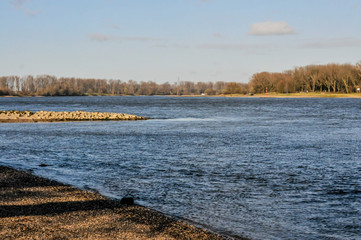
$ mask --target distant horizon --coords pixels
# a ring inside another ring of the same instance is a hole
[[[56,79],[67,78],[71,78],[84,80],[89,79],[99,80],[112,81],[110,80],[125,82],[133,81],[138,83],[145,82],[154,82],[158,84],[164,84],[168,83],[172,84],[176,84],[180,82],[206,83],[218,83],[216,82],[232,83],[249,84],[252,79],[253,78],[250,78],[247,82],[227,81],[215,80],[217,81],[193,81],[183,80],[179,78],[175,81],[155,82],[157,81],[149,80],[144,80],[128,79],[106,78],[99,77],[101,78],[90,77],[67,76],[61,75],[63,76],[58,76],[50,74],[38,74],[34,75],[30,74],[19,75],[11,74],[9,75],[0,75],[0,77],[7,77],[16,76],[21,78],[25,78],[29,76],[37,77],[40,76],[52,76],[58,78]],[[291,71],[297,68],[309,66],[323,66],[333,64],[342,65],[349,64],[353,66],[355,66],[359,64],[361,64],[361,57],[360,60],[356,63],[335,63],[335,62],[323,64],[310,64],[302,66],[296,66],[291,69],[286,69],[280,72],[274,72],[262,71],[255,73],[252,74],[252,76],[263,72],[272,73],[283,73],[291,70]]]
[[[58,77],[70,77],[144,82],[151,81],[158,83],[175,83],[179,80],[194,82],[234,82],[245,83],[249,82],[253,74],[260,72],[282,72],[298,66],[312,65],[356,63],[360,61],[361,43],[361,3],[357,0],[342,0],[295,1],[267,0],[248,1],[242,0],[153,0],[117,0],[78,1],[32,0],[5,0],[0,2],[0,17],[4,34],[0,39],[1,48],[0,76],[52,75]]]

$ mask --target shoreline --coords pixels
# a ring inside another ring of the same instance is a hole
[[[172,97],[211,97],[209,98],[216,97],[237,98],[298,98],[302,99],[321,98],[344,98],[357,99],[361,98],[361,93],[348,93],[350,94],[342,93],[313,93],[309,92],[311,93],[293,93],[287,94],[279,93],[257,94],[249,95],[239,94],[235,94],[207,95],[191,95],[171,96]]]
[[[243,94],[230,94],[208,95],[151,95],[95,95],[73,96],[0,96],[4,98],[15,98],[30,97],[34,98],[45,97],[43,98],[50,97],[107,97],[117,97],[121,96],[132,97],[158,96],[167,97],[209,97],[213,98],[214,97],[247,98],[357,98],[361,98],[361,93],[343,93],[321,92],[311,92],[305,93],[307,92],[297,93],[278,93],[272,92],[267,94],[266,93],[249,95]]]
[[[0,167],[0,239],[49,239],[53,238],[72,239],[187,239],[219,240],[224,239],[239,239],[248,240],[246,238],[222,236],[209,230],[197,227],[185,221],[167,216],[157,211],[135,204],[126,205],[117,200],[105,197],[97,193],[78,189],[74,187],[41,177],[33,175],[32,173],[1,165]]]

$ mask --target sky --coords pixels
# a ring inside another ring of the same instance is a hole
[[[154,81],[159,83],[183,81],[204,82],[213,81],[240,82],[247,83],[255,73],[264,71],[279,72],[310,64],[345,63],[355,64],[361,60],[361,0],[0,0],[0,76],[16,75],[20,76],[49,74],[59,77],[93,78],[144,81]]]

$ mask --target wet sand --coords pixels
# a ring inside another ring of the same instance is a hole
[[[181,220],[175,219],[153,210],[137,205],[126,205],[114,200],[104,197],[97,193],[82,190],[34,175],[28,172],[16,170],[8,167],[0,166],[0,239],[202,239],[206,240],[233,239],[194,226]]]

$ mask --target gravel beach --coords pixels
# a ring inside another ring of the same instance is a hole
[[[120,201],[109,199],[97,193],[82,190],[34,175],[29,172],[16,170],[8,167],[0,166],[0,239],[205,239],[231,239],[194,226],[183,221],[168,217],[161,213],[141,206],[121,204]]]

